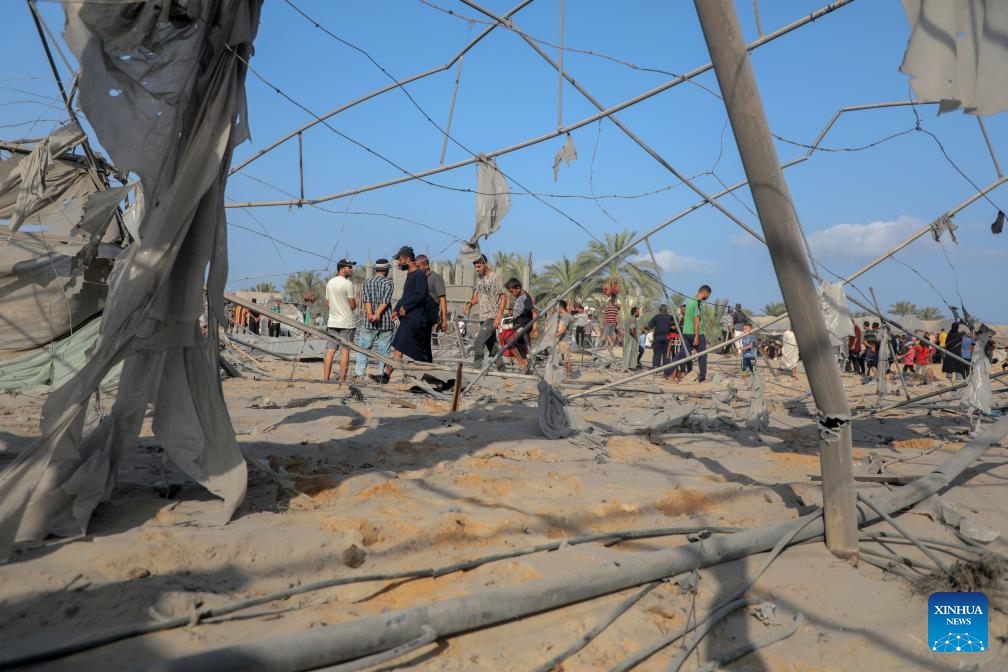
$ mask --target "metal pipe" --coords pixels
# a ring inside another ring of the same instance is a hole
[[[458,61],[458,66],[451,99],[448,116],[446,124],[439,165],[444,165],[444,161],[446,154],[447,146],[450,135],[450,131],[453,119],[453,115],[459,87],[463,62],[462,57]]]
[[[669,549],[629,555],[618,564],[608,563],[585,572],[535,580],[420,606],[382,613],[324,627],[253,641],[158,663],[152,668],[161,672],[243,671],[296,672],[357,658],[389,649],[420,637],[426,624],[443,637],[521,618],[689,571],[771,550],[777,542],[799,525],[805,527],[792,538],[792,545],[815,539],[823,534],[824,526],[818,511],[804,517],[722,537],[715,537]],[[943,489],[996,442],[1008,434],[1008,417],[1001,419],[932,472],[914,482],[874,497],[875,504],[891,515]],[[862,520],[864,526],[876,521]]]
[[[445,71],[497,27],[491,24],[468,43],[452,58],[444,64],[387,85],[362,96],[316,118],[277,140],[231,169],[228,174],[232,175],[295,136],[312,127],[338,114],[379,95],[434,74]],[[523,0],[505,14],[509,17],[526,7],[533,0]]]
[[[849,406],[830,343],[829,335],[809,269],[794,206],[773,143],[751,62],[742,37],[737,15],[731,0],[694,0],[696,8],[722,93],[783,297],[788,310],[816,404],[819,409],[820,448],[827,547],[838,557],[850,557],[857,553],[858,544]]]
[[[623,110],[692,79],[710,70],[713,66],[708,63],[600,112],[556,130],[482,155],[491,158],[529,147],[565,134]],[[300,204],[312,205],[334,200],[460,168],[478,162],[478,156],[461,161],[373,184],[304,201]],[[338,109],[317,118],[238,165],[230,174],[234,173],[296,134],[342,111],[384,92],[449,67],[454,60],[446,66],[442,66],[412,78],[390,85],[356,100]],[[753,50],[820,18],[848,4],[854,0],[838,0],[747,45],[747,49]],[[299,205],[298,201],[283,200],[225,204],[225,207],[265,207]],[[478,39],[495,26],[490,26]],[[515,10],[504,16],[510,16]],[[485,11],[473,4],[480,11]]]
[[[932,230],[931,224],[928,224],[898,245],[850,275],[844,280],[844,284],[850,283],[885,260],[897,253]],[[1000,175],[999,179],[974,194],[959,205],[945,213],[944,216],[951,217],[999,186],[1008,181],[1008,177]]]
[[[563,68],[564,46],[564,15],[565,7],[564,0],[559,0],[559,41],[558,58],[559,62],[558,75],[558,82],[557,86],[558,90],[557,127],[563,126],[563,86],[564,72]]]
[[[1003,178],[1003,174],[993,147],[984,123],[982,115],[976,115],[977,120],[991,157],[998,176]]]

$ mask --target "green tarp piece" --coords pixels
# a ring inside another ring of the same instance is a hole
[[[0,391],[29,392],[46,392],[59,387],[83,366],[98,335],[101,321],[100,317],[90,321],[66,337],[48,345],[15,358],[0,360]],[[120,363],[110,371],[103,381],[101,387],[103,391],[108,391],[117,387],[121,368]]]

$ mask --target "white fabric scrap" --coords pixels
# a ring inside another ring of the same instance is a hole
[[[940,102],[940,112],[961,108],[966,112],[981,115],[992,115],[1008,110],[1008,3],[1003,0],[902,0],[910,24],[911,34],[900,70],[910,76],[910,82],[919,100]]]
[[[571,162],[577,159],[578,155],[573,143],[572,137],[569,132],[566,137],[566,142],[556,154],[554,159],[553,170],[555,183],[558,179],[559,169],[562,162],[569,166]]]

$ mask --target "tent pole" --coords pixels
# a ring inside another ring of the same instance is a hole
[[[857,555],[858,539],[853,472],[849,405],[830,346],[829,336],[812,280],[794,206],[773,144],[752,65],[748,55],[734,7],[730,0],[695,0],[695,5],[753,196],[782,293],[790,315],[815,401],[819,409],[820,457],[822,471],[826,543],[830,551],[839,558]]]

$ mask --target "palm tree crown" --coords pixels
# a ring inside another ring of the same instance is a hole
[[[604,241],[592,240],[587,249],[577,256],[575,263],[586,271],[597,266],[610,257],[615,257],[606,263],[601,271],[589,279],[585,292],[601,292],[603,283],[612,280],[616,280],[621,293],[631,293],[648,299],[656,297],[661,291],[662,284],[657,266],[649,260],[631,260],[639,255],[636,246],[626,247],[637,236],[635,231],[626,230],[618,233],[606,232]]]

